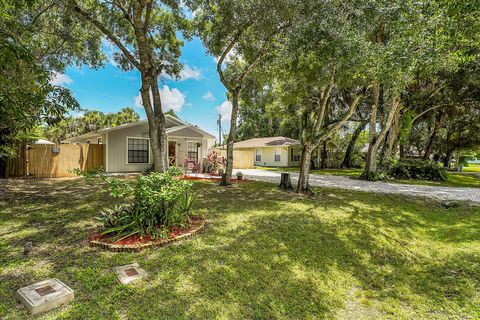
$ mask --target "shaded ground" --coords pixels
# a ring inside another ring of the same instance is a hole
[[[433,186],[446,187],[475,188],[480,188],[480,168],[473,165],[468,166],[470,167],[465,167],[463,173],[452,172],[448,172],[448,181],[440,182],[421,180],[397,180],[393,179],[387,181],[390,183]],[[363,171],[363,169],[355,168],[346,169],[336,168],[327,168],[325,169],[317,169],[311,170],[310,174],[322,175],[345,176],[355,178],[359,178]],[[298,167],[257,167],[255,169],[278,172],[299,172],[300,168]]]
[[[338,175],[310,174],[310,185],[318,187],[328,187],[373,192],[377,193],[396,194],[411,196],[417,196],[439,200],[454,201],[468,201],[476,203],[480,203],[480,189],[476,188],[447,187],[434,185],[428,186],[424,185],[404,184],[397,182],[373,182],[356,179],[349,177]],[[277,171],[256,169],[233,170],[235,171],[241,171],[247,179],[275,183],[279,184],[281,172]],[[298,179],[298,173],[291,171],[292,182],[296,183]]]
[[[480,312],[480,208],[461,205],[447,209],[434,202],[395,195],[383,195],[345,190],[321,189],[316,198],[310,198],[280,191],[274,185],[260,182],[248,182],[224,188],[208,183],[195,184],[200,194],[194,210],[201,214],[207,214],[210,222],[205,235],[164,248],[148,250],[140,253],[113,253],[87,247],[84,241],[97,224],[93,218],[99,210],[115,203],[95,183],[79,179],[54,181],[0,181],[0,319],[25,319],[29,316],[15,300],[14,293],[17,288],[50,277],[58,277],[76,291],[73,304],[43,315],[45,319],[275,319],[301,319],[416,318],[427,319],[476,318]],[[140,263],[149,274],[151,279],[128,286],[118,285],[111,267],[135,262]],[[29,258],[21,255],[23,244],[33,240],[36,250]]]

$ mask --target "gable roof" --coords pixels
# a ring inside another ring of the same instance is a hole
[[[148,120],[141,120],[139,121],[125,124],[113,127],[109,127],[100,129],[77,136],[68,138],[63,141],[67,142],[71,142],[75,141],[79,139],[85,139],[97,136],[97,135],[112,131],[124,129],[130,127],[146,124],[148,124]],[[189,124],[177,118],[170,115],[165,115],[166,119],[178,125],[166,129],[167,134],[181,129],[188,128],[193,129],[193,130],[202,134],[207,138],[214,139],[215,137],[205,131],[194,125]]]
[[[280,136],[276,137],[255,138],[242,141],[234,143],[234,148],[248,148],[269,147],[295,146],[300,145],[300,141],[298,140]]]

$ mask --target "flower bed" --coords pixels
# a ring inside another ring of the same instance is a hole
[[[121,240],[117,241],[112,240],[112,236],[104,235],[98,232],[92,234],[89,238],[89,246],[102,248],[109,251],[120,252],[138,251],[152,247],[161,247],[182,239],[190,238],[204,231],[206,224],[206,220],[204,219],[192,217],[192,222],[190,226],[183,228],[177,226],[173,226],[169,228],[168,234],[167,238],[153,239],[148,235],[141,238],[137,235],[131,236]]]

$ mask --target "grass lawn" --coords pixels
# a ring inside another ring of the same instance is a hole
[[[16,288],[47,278],[57,277],[75,290],[75,299],[72,304],[44,315],[44,319],[318,319],[404,318],[431,319],[477,318],[480,312],[480,208],[463,205],[446,209],[438,203],[415,198],[364,193],[346,190],[321,189],[315,199],[281,191],[271,184],[249,181],[225,189],[210,183],[196,183],[199,195],[195,208],[197,212],[208,215],[209,225],[204,235],[165,248],[151,249],[138,253],[113,253],[87,247],[85,240],[98,223],[93,219],[99,210],[113,204],[113,200],[93,182],[77,179],[51,181],[0,181],[0,319],[26,319],[28,315],[14,297]],[[117,283],[111,267],[137,261],[150,275],[149,280],[126,286]],[[28,241],[34,241],[35,249],[31,256],[22,257],[22,247]]]
[[[480,188],[480,175],[471,173],[476,171],[480,172],[480,167],[464,167],[464,173],[448,173],[448,181],[444,182],[439,182],[420,180],[388,180],[387,182],[406,184],[417,185],[445,186],[450,187],[459,187]],[[327,175],[348,176],[354,178],[358,178],[364,170],[362,169],[355,168],[351,169],[315,169],[310,172],[314,174]],[[296,167],[289,167],[285,168],[277,167],[255,167],[259,169],[282,172],[299,172],[300,168]]]
[[[480,165],[478,164],[469,164],[469,165],[464,167],[463,170],[465,172],[467,172],[480,173]]]
[[[480,177],[473,174],[467,173],[448,173],[448,180],[444,182],[439,182],[420,180],[388,180],[388,182],[409,184],[416,185],[444,186],[451,187],[461,187],[476,188],[480,188]]]
[[[328,169],[315,169],[310,171],[310,173],[315,174],[329,175],[346,176],[355,177],[359,177],[363,171],[363,169],[353,168],[346,169],[342,169],[338,168],[334,169],[326,168]],[[297,172],[301,171],[299,167],[256,167],[256,169],[273,171],[284,172]]]

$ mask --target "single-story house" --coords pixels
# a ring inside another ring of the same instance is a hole
[[[152,153],[149,141],[149,129],[147,120],[143,120],[137,122],[101,129],[78,136],[66,139],[63,143],[73,143],[104,144],[104,168],[106,172],[142,172],[150,168],[153,163]],[[215,137],[196,126],[187,123],[173,116],[166,115],[166,132],[168,140],[168,153],[170,165],[174,165],[183,168],[184,158],[187,156],[190,162],[201,162],[214,143]]]
[[[301,158],[301,145],[299,140],[280,136],[278,137],[274,137],[254,138],[234,143],[234,152],[239,155],[243,152],[247,156],[252,158],[253,166],[289,167],[300,166]],[[322,147],[312,152],[312,160],[316,167],[320,165],[321,159],[320,155]],[[328,142],[326,147],[327,153],[335,149],[336,145],[332,142]],[[216,148],[220,150],[226,149],[226,146]]]

